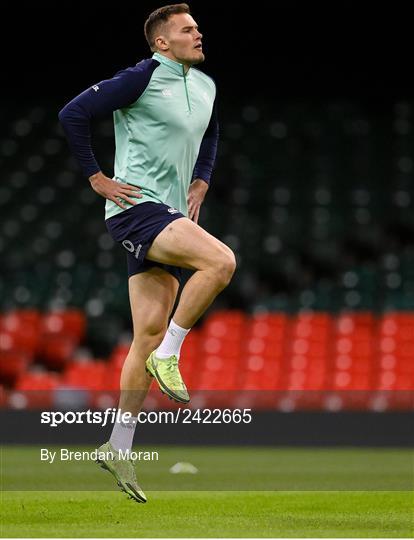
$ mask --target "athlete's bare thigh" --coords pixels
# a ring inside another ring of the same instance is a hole
[[[197,224],[185,217],[172,221],[168,226],[167,225],[155,239],[147,253],[146,258],[153,261],[195,270],[202,270],[212,265],[221,257],[225,257],[232,256],[232,252],[228,246],[210,234]]]

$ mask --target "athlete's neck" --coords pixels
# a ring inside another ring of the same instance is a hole
[[[177,58],[169,51],[161,52],[162,51],[157,51],[160,55],[164,56],[170,60],[171,60],[183,66],[185,74],[186,73],[187,73],[190,68],[192,64],[190,64]]]

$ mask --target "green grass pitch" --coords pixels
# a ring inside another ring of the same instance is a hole
[[[5,447],[1,451],[2,504],[1,537],[259,537],[414,537],[413,454],[411,449],[336,449],[237,447],[172,447],[162,446],[147,449],[159,451],[159,461],[137,463],[138,478],[149,499],[147,504],[136,504],[118,491],[110,474],[100,469],[92,462],[39,463],[39,447]],[[200,471],[195,475],[172,475],[168,468],[178,461],[191,461]]]

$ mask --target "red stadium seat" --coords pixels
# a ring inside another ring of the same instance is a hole
[[[280,359],[262,355],[246,355],[246,363],[243,370],[239,374],[238,385],[240,389],[252,391],[257,390],[278,390],[282,389],[282,364]]]
[[[107,363],[100,361],[92,361],[88,362],[73,362],[68,365],[65,370],[62,377],[62,381],[64,385],[80,389],[99,390],[105,390]]]
[[[192,329],[184,341],[181,349],[180,358],[180,370],[188,388],[190,389],[194,387],[200,374],[202,359],[200,355],[200,331],[197,329]]]
[[[75,343],[80,343],[84,336],[86,327],[86,319],[84,313],[78,310],[72,309],[73,310],[59,311],[53,311],[46,314],[45,315],[42,320],[42,332],[47,335],[54,334],[62,334],[71,338]]]
[[[29,371],[24,373],[20,376],[16,382],[15,389],[22,391],[42,391],[51,390],[55,388],[59,385],[61,381],[61,377],[57,373],[49,372],[43,372]]]
[[[279,410],[382,410],[401,410],[411,406],[410,395],[414,389],[414,313],[390,312],[377,319],[369,312],[360,313],[346,312],[335,318],[326,313],[303,312],[294,317],[281,313],[262,313],[248,318],[243,312],[221,311],[209,316],[202,327],[193,329],[186,338],[181,351],[180,370],[192,396],[197,396],[198,401],[220,407],[239,406],[241,402],[260,408],[275,408]],[[9,312],[0,319],[0,380],[9,385],[15,384],[16,391],[44,389],[50,394],[57,385],[93,390],[93,403],[97,406],[115,406],[118,398],[121,369],[129,350],[130,343],[121,343],[114,348],[107,362],[73,360],[73,355],[85,331],[84,316],[75,310],[49,313],[42,320],[38,311]],[[37,352],[38,358],[50,368],[64,371],[61,377],[52,373],[35,374],[25,372]],[[154,383],[148,399],[155,407],[174,408],[175,404],[168,401]],[[17,394],[16,405],[23,399]]]
[[[71,359],[76,348],[76,344],[72,338],[60,333],[55,335],[51,334],[43,337],[39,354],[45,365],[52,369],[62,369]]]
[[[61,379],[58,374],[49,372],[34,372],[29,371],[21,375],[18,379],[15,386],[15,391],[9,397],[9,405],[15,408],[23,408],[18,405],[25,403],[24,408],[46,409],[52,407],[53,401],[54,390],[59,386]]]
[[[13,349],[23,351],[28,358],[32,359],[35,355],[39,344],[39,333],[40,317],[39,313],[33,310],[16,310],[8,313],[3,316],[0,326],[0,350],[2,347],[2,341],[4,345],[4,340],[11,340]]]
[[[10,349],[11,350],[0,350],[0,382],[7,385],[13,385],[21,374],[26,370],[30,362],[30,359],[23,351]]]
[[[113,350],[109,358],[109,363],[113,368],[118,369],[122,369],[122,367],[130,349],[131,343],[119,343]]]

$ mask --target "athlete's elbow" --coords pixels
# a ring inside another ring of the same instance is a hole
[[[79,115],[76,110],[72,103],[71,102],[67,104],[59,111],[58,116],[59,121],[64,127],[71,123],[74,119],[75,119],[80,116]]]
[[[67,123],[69,115],[68,112],[68,107],[67,105],[61,109],[58,114],[58,117],[60,124],[64,126]]]

